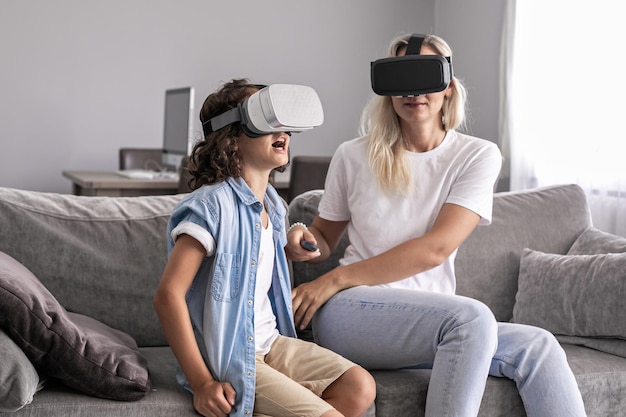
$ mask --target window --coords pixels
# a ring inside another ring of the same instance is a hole
[[[506,22],[505,27],[514,28],[512,48],[509,71],[510,105],[508,114],[511,179],[512,189],[576,182],[586,190],[591,207],[594,225],[609,232],[626,235],[626,135],[621,125],[626,118],[626,85],[623,80],[621,62],[626,39],[626,24],[616,2],[605,0],[591,2],[558,0],[545,1],[533,0],[511,1],[514,12],[507,16],[515,22]]]

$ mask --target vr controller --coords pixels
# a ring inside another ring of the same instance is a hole
[[[277,132],[301,132],[322,125],[324,118],[322,106],[319,97],[313,88],[301,85],[281,84],[274,84],[262,88],[253,94],[235,108],[229,110],[203,123],[203,129],[205,136],[233,123],[240,123],[243,131],[248,137],[258,137]]]
[[[373,91],[377,94],[383,96],[415,96],[446,90],[453,77],[453,68],[450,57],[445,57],[438,55],[420,55],[421,45],[426,35],[414,34],[409,39],[405,55],[380,59],[371,63],[371,83]]]

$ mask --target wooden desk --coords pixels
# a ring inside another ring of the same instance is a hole
[[[63,176],[71,180],[73,184],[73,194],[87,196],[131,196],[154,195],[176,194],[178,191],[178,178],[133,179],[123,177],[112,172],[104,171],[62,171]]]

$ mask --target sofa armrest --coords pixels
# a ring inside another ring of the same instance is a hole
[[[297,286],[302,283],[311,281],[338,266],[340,259],[349,243],[347,231],[340,241],[337,248],[326,261],[318,263],[298,262],[293,262],[293,285]],[[307,225],[311,224],[318,213],[318,205],[324,190],[317,189],[305,192],[295,197],[289,204],[289,218],[292,223],[297,222],[301,222]]]

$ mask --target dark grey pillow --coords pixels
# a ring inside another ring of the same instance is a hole
[[[528,324],[541,327],[557,335],[626,339],[625,310],[623,300],[626,295],[626,254],[566,255],[548,254],[524,248],[521,259],[517,294],[513,312],[513,322]]]
[[[24,353],[13,341],[6,333],[0,329],[0,412],[13,412],[32,402],[33,396],[37,392],[40,380],[37,372]]]
[[[570,255],[583,255],[609,253],[626,253],[626,238],[602,231],[593,227],[590,227],[583,232],[576,240],[570,248],[567,254]]]
[[[140,400],[152,389],[146,361],[140,353],[134,340],[128,335],[87,316],[67,312],[29,270],[7,254],[0,252],[0,326],[22,350],[40,373],[58,379],[68,386],[90,395],[117,400]]]

